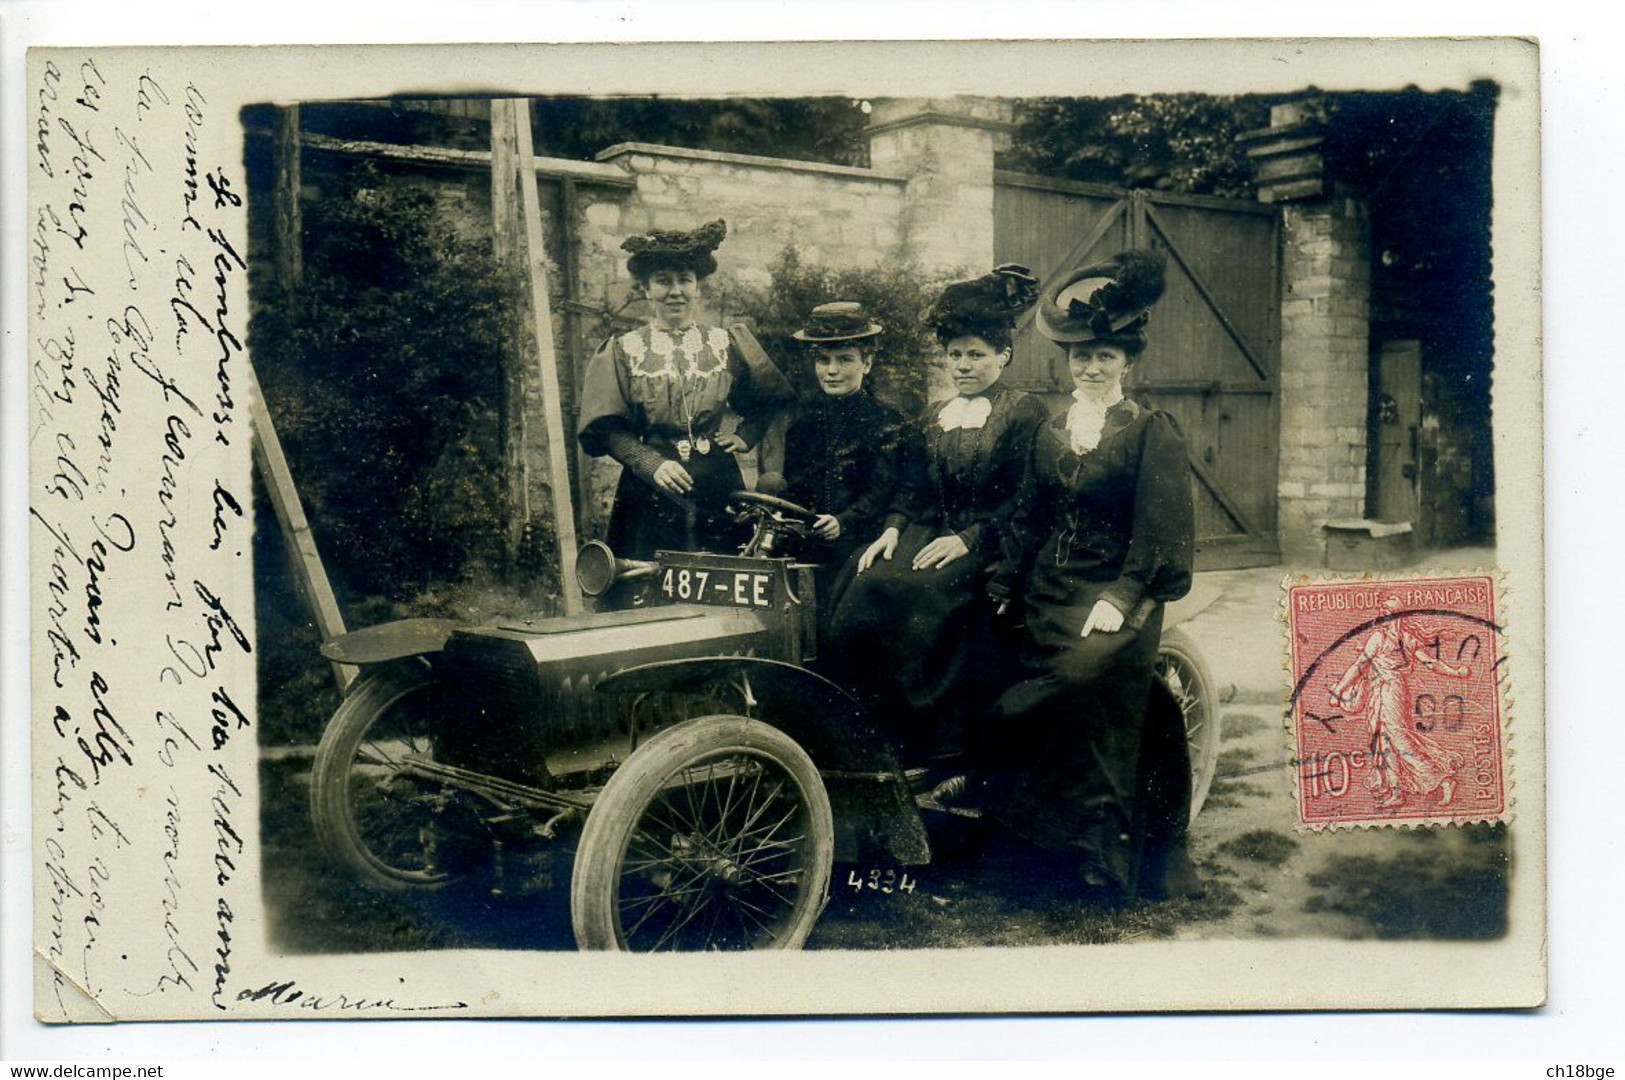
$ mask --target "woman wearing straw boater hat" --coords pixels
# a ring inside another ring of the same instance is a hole
[[[1038,283],[1023,266],[1005,265],[975,279],[948,284],[929,313],[956,396],[930,407],[918,425],[924,449],[923,467],[909,470],[877,536],[861,550],[854,577],[830,623],[830,651],[847,684],[861,691],[876,715],[917,720],[911,729],[892,732],[926,752],[961,749],[966,721],[988,709],[1000,689],[985,590],[987,565],[999,554],[1000,527],[1010,518],[1034,434],[1048,414],[1040,399],[1003,385],[1002,377],[1011,360],[1015,321],[1037,299]]]
[[[820,614],[827,621],[845,577],[841,572],[856,546],[872,538],[897,489],[902,459],[911,455],[908,426],[901,414],[876,400],[864,384],[874,364],[876,344],[884,329],[855,301],[838,301],[817,306],[793,337],[804,345],[818,390],[801,408],[786,432],[782,487],[785,497],[819,514],[802,556],[820,567],[815,576]]]
[[[990,593],[1000,604],[1019,604],[1025,619],[1019,660],[1025,679],[1002,695],[979,739],[988,816],[1022,838],[1061,857],[1065,870],[1092,901],[1105,905],[1190,891],[1195,885],[1183,844],[1189,801],[1189,767],[1181,714],[1169,695],[1151,692],[1164,603],[1185,594],[1191,582],[1194,532],[1190,470],[1181,438],[1171,418],[1123,396],[1124,374],[1144,359],[1151,308],[1164,290],[1163,263],[1150,252],[1132,250],[1065,276],[1040,297],[1036,321],[1041,334],[1064,347],[1075,388],[1069,409],[1039,427]]]
[[[589,363],[582,388],[579,439],[589,455],[612,457],[623,466],[608,529],[608,543],[617,553],[632,558],[650,558],[658,549],[734,552],[746,538],[738,525],[723,513],[728,494],[745,486],[735,455],[754,447],[789,394],[788,385],[771,365],[748,366],[726,329],[697,320],[701,282],[718,267],[713,253],[726,235],[726,224],[718,219],[691,231],[654,231],[627,239],[621,247],[631,254],[626,265],[650,307],[647,325],[609,339]],[[723,421],[731,408],[741,419],[733,433],[723,432]]]

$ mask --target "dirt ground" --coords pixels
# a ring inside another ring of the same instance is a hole
[[[1292,780],[1282,706],[1286,683],[1282,627],[1277,618],[1283,567],[1201,574],[1202,610],[1182,626],[1199,645],[1219,685],[1223,737],[1215,784],[1191,832],[1191,853],[1207,886],[1204,896],[1105,913],[1086,907],[1063,876],[1051,876],[1020,852],[983,850],[973,825],[951,818],[935,828],[933,864],[914,870],[888,894],[866,886],[870,871],[892,869],[837,864],[829,905],[808,943],[813,948],[912,948],[1193,939],[1306,938],[1485,939],[1505,932],[1511,842],[1504,828],[1376,829],[1307,835],[1294,832]],[[506,866],[499,896],[487,879],[431,894],[380,893],[358,884],[324,858],[308,825],[308,758],[268,758],[262,769],[264,868],[273,946],[297,953],[437,948],[573,949],[567,905],[568,856],[514,856]],[[1446,569],[1493,565],[1493,551],[1471,550],[1436,557],[1431,563]]]

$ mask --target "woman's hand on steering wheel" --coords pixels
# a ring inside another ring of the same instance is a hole
[[[667,459],[655,471],[653,478],[655,485],[662,490],[675,495],[685,495],[693,489],[694,481],[686,469],[676,461]]]
[[[878,538],[869,545],[860,558],[858,568],[860,574],[868,570],[877,559],[891,560],[898,546],[900,537],[899,531],[894,527],[887,527]]]
[[[820,514],[815,519],[811,528],[812,534],[820,539],[827,541],[834,541],[840,537],[842,530],[839,520],[834,515]]]
[[[1086,638],[1093,632],[1113,633],[1119,631],[1124,623],[1124,614],[1107,600],[1102,599],[1096,601],[1081,631],[1080,637]]]
[[[917,570],[943,568],[967,554],[969,550],[964,540],[956,534],[949,534],[932,540],[919,551],[913,560],[912,569]]]

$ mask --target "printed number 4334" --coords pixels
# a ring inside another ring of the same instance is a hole
[[[860,893],[866,889],[886,894],[897,892],[913,894],[918,883],[905,872],[900,873],[894,869],[872,869],[864,876],[860,876],[856,870],[849,871],[847,886]]]

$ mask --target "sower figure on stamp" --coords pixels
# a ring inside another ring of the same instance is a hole
[[[788,384],[772,365],[749,366],[725,328],[696,321],[700,282],[717,268],[714,252],[727,232],[719,219],[689,232],[655,230],[624,241],[629,270],[652,308],[647,325],[609,339],[588,364],[581,396],[580,442],[589,455],[614,457],[623,467],[608,528],[608,542],[618,555],[645,560],[661,549],[733,553],[748,536],[723,512],[729,493],[745,487],[735,455],[752,449],[791,394]],[[725,434],[721,428],[730,408],[741,417],[735,432]]]
[[[1065,346],[1076,389],[1071,409],[1039,427],[989,591],[997,602],[1022,605],[1026,619],[1019,656],[1025,679],[1006,691],[985,723],[973,731],[973,754],[980,764],[988,815],[1011,833],[1055,855],[1086,898],[1102,906],[1190,893],[1199,887],[1184,848],[1190,793],[1189,761],[1181,712],[1154,675],[1164,603],[1182,596],[1190,587],[1194,554],[1194,516],[1190,472],[1183,441],[1170,417],[1123,397],[1123,376],[1146,348],[1150,307],[1163,293],[1163,265],[1155,255],[1137,249],[1070,275],[1045,292],[1038,305],[1038,326],[1045,336]]]
[[[765,476],[758,485],[761,490],[782,496],[819,514],[813,532],[801,554],[819,567],[815,574],[820,616],[827,621],[849,572],[845,568],[856,546],[873,536],[898,487],[904,460],[920,456],[903,416],[872,397],[863,382],[873,367],[875,341],[883,331],[856,302],[844,301],[819,305],[793,337],[806,345],[819,391],[814,399],[804,403],[786,433],[783,477]]]
[[[1390,595],[1382,603],[1390,618],[1380,623],[1367,639],[1356,661],[1328,688],[1332,704],[1352,713],[1365,712],[1369,730],[1372,771],[1365,786],[1378,795],[1377,809],[1391,809],[1405,804],[1408,794],[1420,797],[1438,791],[1437,805],[1444,807],[1452,802],[1457,784],[1456,775],[1464,763],[1460,755],[1447,751],[1415,725],[1408,676],[1417,662],[1429,670],[1463,680],[1471,676],[1470,665],[1452,665],[1437,655],[1438,634],[1411,618],[1398,617],[1402,605],[1398,596]],[[1430,643],[1435,647],[1433,656],[1426,651]]]

